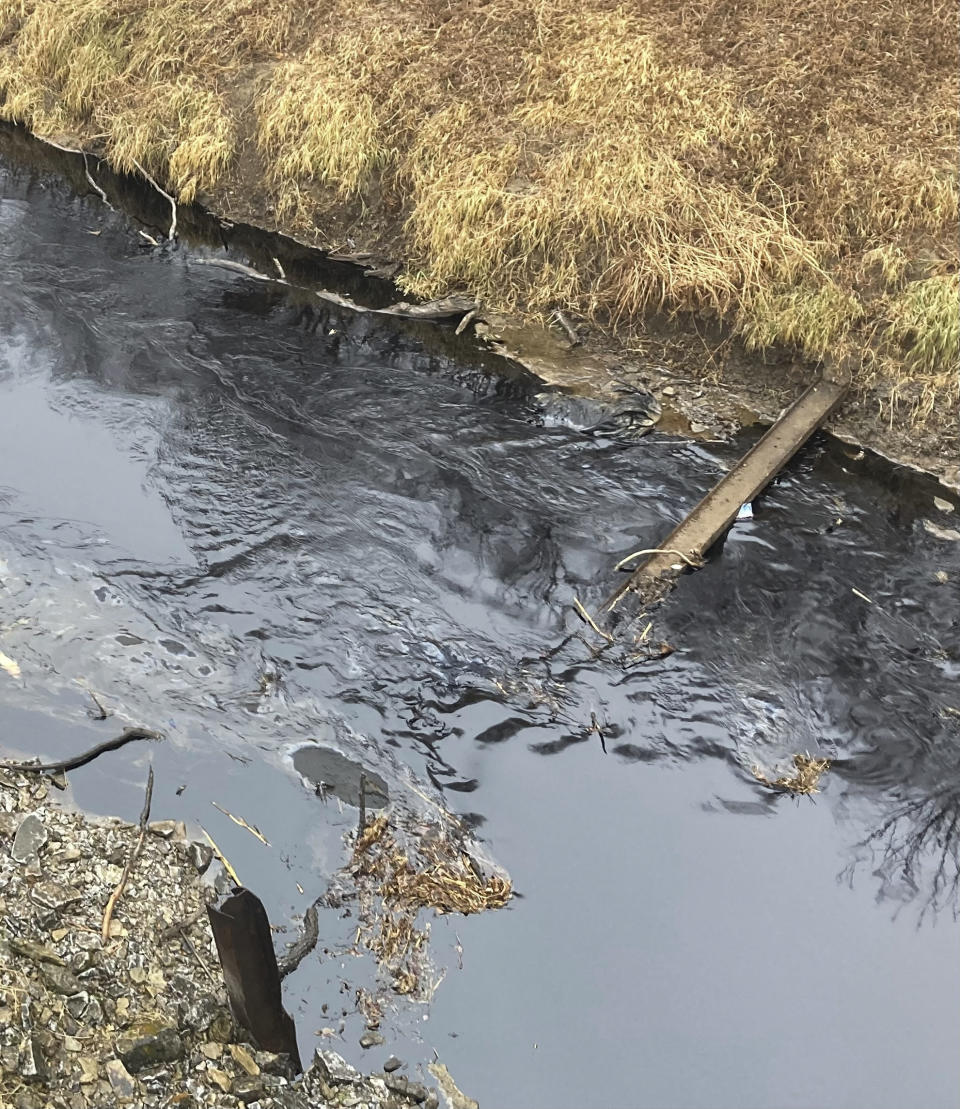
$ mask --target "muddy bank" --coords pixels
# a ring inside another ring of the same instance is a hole
[[[461,292],[537,318],[557,309],[640,335],[650,311],[688,311],[725,322],[755,350],[791,347],[810,360],[852,354],[860,384],[875,385],[898,419],[927,418],[957,400],[956,13],[931,0],[902,9],[855,0],[804,4],[653,0],[641,8],[588,0],[581,5],[485,0],[468,21],[444,0],[385,5],[376,0],[226,2],[215,12],[200,0],[133,0],[119,8],[110,0],[8,0],[0,5],[0,115],[56,140],[89,145],[125,171],[143,167],[183,202],[199,198],[220,212],[296,234],[321,247],[377,253],[399,264],[398,279],[409,293],[430,298]]]
[[[229,882],[209,847],[188,840],[183,825],[165,818],[151,823],[104,933],[104,913],[140,834],[137,826],[116,819],[90,818],[60,802],[66,780],[0,769],[0,1050],[0,1108],[5,1109],[83,1109],[104,1104],[189,1109],[250,1105],[264,1109],[309,1109],[323,1104],[384,1109],[420,1105],[437,1109],[441,1091],[457,1091],[445,1068],[437,1066],[433,1075],[409,1074],[403,1063],[378,1046],[384,1039],[371,1031],[368,1044],[383,1057],[381,1070],[363,1075],[323,1042],[301,1075],[288,1056],[259,1050],[231,1013],[205,908]]]
[[[590,419],[599,423],[604,413],[623,408],[625,391],[652,395],[660,406],[657,424],[662,431],[713,441],[729,439],[744,427],[772,422],[824,369],[786,354],[763,356],[748,350],[731,329],[687,315],[649,318],[643,335],[621,340],[569,315],[544,326],[478,304],[475,312],[467,299],[462,310],[439,320],[394,319],[394,326],[463,366],[463,376],[477,386],[492,373],[508,387],[515,381],[527,390],[535,379],[564,393],[596,401]],[[404,300],[392,279],[400,264],[362,251],[329,252],[310,245],[309,239],[282,233],[284,226],[250,181],[219,197],[216,211],[197,204],[175,206],[177,236],[190,243],[208,246],[283,290],[288,297],[311,305],[320,289],[365,309],[380,310]],[[947,405],[916,425],[887,410],[885,385],[854,382],[843,405],[830,419],[825,429],[845,442],[931,474],[953,488],[960,488],[960,409]],[[24,129],[0,123],[0,151],[13,161],[65,177],[78,192],[123,209],[141,229],[145,249],[166,250],[171,226],[171,202],[141,177],[117,174],[95,156],[84,158],[31,137]]]

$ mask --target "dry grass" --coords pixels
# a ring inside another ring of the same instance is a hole
[[[432,909],[439,913],[476,913],[505,906],[513,895],[510,881],[495,875],[484,879],[458,844],[438,829],[427,830],[407,851],[401,850],[390,829],[389,817],[383,813],[368,824],[355,844],[351,870],[360,892],[358,941],[373,953],[382,969],[389,974],[395,992],[405,994],[430,992],[430,984],[425,979],[428,928],[417,927],[421,910]]]
[[[813,759],[807,754],[795,754],[792,760],[795,771],[792,775],[782,775],[772,780],[760,766],[753,766],[753,775],[758,781],[772,789],[782,792],[788,792],[800,795],[811,795],[819,792],[819,783],[822,776],[830,767],[830,759]]]
[[[300,233],[319,227],[332,210],[352,206],[360,235],[370,214],[398,229],[409,291],[432,296],[460,286],[494,304],[541,314],[556,305],[607,326],[636,327],[650,309],[688,310],[725,316],[753,347],[791,344],[810,357],[869,354],[866,374],[909,400],[919,417],[957,398],[957,134],[957,9],[941,0],[915,0],[905,7],[890,0],[654,0],[617,4],[610,0],[475,0],[466,7],[443,0],[350,0],[0,0],[0,112],[47,134],[70,134],[100,145],[118,166],[148,165],[185,199],[225,186],[244,153],[257,155],[281,218]],[[918,257],[935,272],[914,273]]]

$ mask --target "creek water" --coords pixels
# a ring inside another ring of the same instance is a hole
[[[574,629],[573,598],[594,609],[616,583],[612,568],[629,551],[653,546],[750,443],[699,443],[657,433],[630,444],[544,421],[536,383],[482,352],[440,341],[441,330],[352,315],[295,292],[206,264],[214,247],[146,242],[137,222],[41,168],[0,161],[0,650],[19,664],[20,678],[0,670],[0,737],[8,755],[64,756],[115,734],[118,723],[88,718],[91,689],[121,718],[164,729],[165,743],[130,745],[70,775],[74,800],[90,810],[137,818],[148,759],[156,766],[153,814],[205,826],[278,924],[293,923],[345,857],[342,836],[357,820],[349,801],[312,791],[291,762],[296,746],[326,740],[394,788],[390,769],[439,793],[512,877],[518,895],[504,911],[433,920],[430,945],[439,984],[429,1005],[395,999],[383,1016],[384,1045],[363,1053],[354,991],[373,977],[369,961],[340,955],[356,921],[322,911],[320,949],[284,985],[306,1059],[320,1043],[369,1068],[394,1051],[413,1071],[438,1056],[482,1106],[949,1107],[960,1102],[960,965],[956,914],[960,810],[960,548],[956,499],[930,480],[820,438],[809,444],[699,572],[685,577],[656,618],[656,632],[676,648],[666,659],[628,666],[578,639],[550,654]],[[814,799],[771,794],[752,777],[754,764],[773,772],[803,751],[835,760]],[[213,807],[213,802],[259,826],[269,848]]]

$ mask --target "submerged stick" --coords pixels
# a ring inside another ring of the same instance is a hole
[[[168,234],[168,240],[172,241],[175,235],[177,226],[177,206],[174,197],[161,188],[154,178],[148,173],[140,163],[134,160],[133,164],[141,174],[154,188],[159,193],[170,203],[172,213],[171,224]]]
[[[319,940],[319,929],[318,906],[325,896],[322,894],[309,906],[304,915],[302,933],[300,938],[288,949],[287,953],[277,959],[278,970],[281,980],[294,971],[309,953],[313,951]]]
[[[609,642],[613,643],[613,636],[602,630],[578,598],[574,598],[573,605],[578,614],[596,633]]]
[[[103,914],[101,933],[101,940],[104,945],[108,942],[112,917],[114,909],[125,888],[134,864],[139,856],[142,849],[146,833],[150,812],[154,780],[154,772],[151,764],[149,769],[145,795],[145,800],[139,822],[139,834],[135,844],[125,864],[119,883],[109,898]]]
[[[131,727],[126,729],[118,736],[101,743],[79,755],[59,761],[40,764],[32,763],[4,762],[0,763],[0,769],[4,769],[24,772],[47,773],[66,772],[84,766],[105,752],[117,749],[132,741],[149,739],[158,740],[163,738],[161,733],[141,727]]]

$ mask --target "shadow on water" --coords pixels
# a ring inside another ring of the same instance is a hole
[[[575,636],[574,596],[592,609],[611,589],[611,567],[628,552],[656,544],[747,445],[691,443],[656,433],[633,445],[544,423],[533,380],[442,328],[359,316],[200,262],[216,249],[210,216],[183,213],[184,240],[154,248],[88,190],[83,175],[6,129],[0,141],[0,648],[21,665],[21,680],[0,673],[0,725],[9,750],[54,755],[92,745],[113,725],[85,718],[91,689],[121,716],[165,729],[169,742],[154,746],[156,814],[205,824],[279,923],[300,914],[344,860],[343,833],[356,824],[351,768],[363,764],[383,797],[441,796],[511,874],[520,895],[502,912],[433,921],[432,946],[439,985],[429,1007],[394,998],[383,1018],[391,1049],[416,1064],[441,1054],[463,1087],[489,1105],[954,1105],[957,1082],[957,868],[960,821],[960,549],[956,501],[932,482],[820,438],[807,447],[697,574],[686,577],[658,617],[658,630],[676,649],[667,659],[627,668]],[[306,1059],[322,1031],[355,1062],[372,967],[348,954],[355,921],[330,908],[321,923],[321,952],[284,984]],[[79,803],[135,817],[147,754],[128,748],[72,777]],[[771,795],[751,775],[753,765],[772,770],[799,751],[834,759],[816,801]],[[303,283],[333,280],[314,256],[289,246]],[[226,246],[246,261],[281,248],[251,234]],[[269,849],[214,811],[212,801],[257,823]],[[138,193],[130,207],[163,228],[163,205]],[[370,304],[392,300],[391,289],[371,286]],[[297,750],[333,751],[308,767]],[[134,187],[111,179],[111,197]]]

